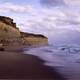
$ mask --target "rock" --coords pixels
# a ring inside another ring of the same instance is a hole
[[[29,33],[25,32],[27,33],[23,32],[20,32],[22,37],[35,37],[39,38],[37,37],[45,38],[46,38],[46,37],[40,34],[35,34]]]
[[[4,23],[13,27],[16,28],[16,23],[13,22],[13,19],[9,18],[10,17],[0,16],[0,21],[4,22]]]
[[[16,26],[16,23],[13,22],[13,19],[9,18],[10,17],[0,16],[0,43],[6,45],[6,46],[11,45],[47,45],[48,43],[48,39],[44,36],[40,34],[35,34],[20,32],[19,30]]]
[[[25,44],[30,46],[31,45],[47,45],[48,43],[48,38],[40,34],[34,34],[28,33],[20,32],[22,36],[23,42]]]

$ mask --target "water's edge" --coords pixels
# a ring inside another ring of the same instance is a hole
[[[79,56],[80,52],[80,47],[75,45],[76,46],[67,46],[69,45],[65,46],[59,46],[47,45],[49,46],[39,47],[25,48],[24,50],[24,54],[28,54],[36,56],[41,59],[45,61],[44,64],[44,65],[52,67],[55,67],[59,72],[60,73],[66,77],[67,78],[69,79],[67,80],[79,80],[80,78],[79,74],[80,76],[80,69],[79,71],[80,63],[80,54]]]

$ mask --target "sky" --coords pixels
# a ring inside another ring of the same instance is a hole
[[[6,16],[10,17],[14,19],[14,22],[18,23],[17,24],[17,28],[18,26],[20,30],[26,32],[36,33],[40,33],[43,34],[48,35],[53,32],[59,30],[61,31],[61,29],[66,29],[80,31],[80,0],[0,0],[0,15],[2,16]]]

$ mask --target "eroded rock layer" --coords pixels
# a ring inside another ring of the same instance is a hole
[[[29,46],[34,45],[47,45],[48,44],[48,40],[45,36],[38,34],[25,33],[20,31],[19,30],[16,26],[16,23],[13,22],[13,19],[9,18],[10,17],[0,16],[0,44],[7,45],[7,46],[10,45],[31,45]]]

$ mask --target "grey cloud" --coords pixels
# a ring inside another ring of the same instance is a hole
[[[40,0],[40,3],[45,6],[48,7],[60,6],[65,5],[65,4],[64,0]]]
[[[80,22],[76,21],[69,21],[69,24],[76,25],[80,25]]]
[[[80,22],[79,22],[75,20],[63,20],[57,19],[59,20],[55,20],[60,24],[64,24],[71,25],[80,25]]]

